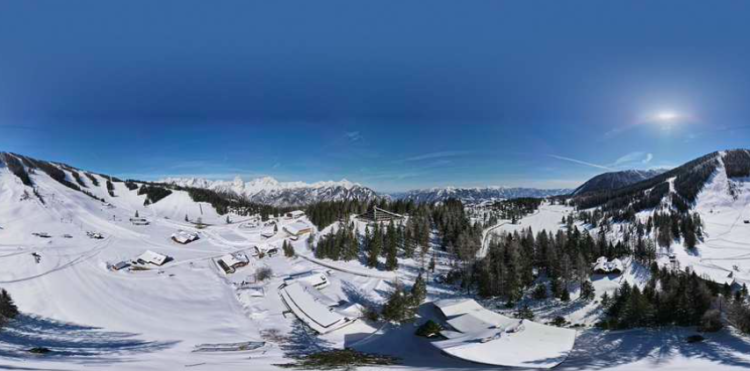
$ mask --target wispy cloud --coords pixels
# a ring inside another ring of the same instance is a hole
[[[641,161],[643,164],[647,164],[650,163],[653,158],[653,155],[651,153],[647,153],[645,158]]]
[[[653,158],[653,154],[640,151],[635,151],[637,152],[632,152],[618,158],[614,163],[607,165],[609,167],[618,167],[638,165],[643,164],[647,164],[651,162]]]
[[[362,134],[358,131],[350,131],[352,132],[347,132],[343,135],[351,142],[356,142],[362,140],[363,138]]]
[[[401,163],[406,162],[413,162],[434,159],[438,159],[470,155],[476,153],[473,151],[442,151],[440,152],[436,152],[424,154],[407,158],[397,161]]]
[[[599,169],[611,171],[613,169],[607,166],[592,163],[567,157],[555,155],[547,155],[550,157],[557,159],[574,163]]]

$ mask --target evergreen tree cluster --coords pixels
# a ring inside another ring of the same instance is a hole
[[[236,214],[245,216],[257,214],[261,215],[262,220],[268,220],[270,215],[280,215],[287,209],[282,209],[267,205],[263,205],[250,202],[242,198],[233,195],[225,194],[205,189],[172,186],[173,189],[186,191],[193,201],[198,202],[206,202],[211,204],[221,216],[232,212]]]
[[[322,236],[315,248],[315,257],[322,259],[341,260],[348,261],[358,259],[360,248],[358,239],[355,233],[353,224],[343,226],[335,233]]]
[[[0,160],[5,163],[9,170],[21,180],[24,185],[31,187],[33,187],[33,183],[30,177],[22,163],[18,158],[11,154],[4,153],[0,153]]]
[[[84,172],[85,176],[91,181],[93,185],[97,187],[99,186],[99,182],[97,178],[93,175],[87,172]]]
[[[370,206],[367,202],[356,200],[348,200],[344,201],[335,201],[314,203],[306,207],[305,212],[309,219],[319,230],[323,229],[337,221],[344,221],[348,220],[349,216],[355,214],[362,214],[366,212]]]
[[[125,186],[131,191],[136,190],[140,187],[135,182],[131,180],[127,180],[126,182],[125,180]]]
[[[655,264],[652,268],[652,277],[642,291],[636,286],[632,287],[625,281],[612,297],[603,302],[606,318],[600,325],[605,328],[620,329],[674,325],[681,326],[698,326],[722,290],[718,284],[702,279],[695,274],[676,271],[670,271],[665,268],[659,269]]]
[[[386,320],[392,322],[402,323],[410,321],[414,319],[418,307],[424,300],[426,296],[426,285],[420,273],[411,289],[407,290],[403,284],[397,283],[393,290],[390,294],[383,307],[381,315]]]
[[[436,204],[432,206],[432,219],[437,230],[441,241],[441,246],[444,250],[457,253],[459,258],[463,261],[471,260],[471,256],[475,255],[481,246],[482,226],[479,224],[472,224],[465,212],[464,206],[460,200],[454,199],[449,199],[440,204]]]
[[[157,186],[151,185],[143,185],[138,191],[137,195],[147,195],[145,202],[144,200],[144,205],[148,205],[153,204],[172,194],[171,190]]]
[[[640,257],[643,263],[650,263],[655,257],[655,249],[649,239],[639,238],[625,242],[620,239],[614,244],[606,238],[606,234],[603,229],[595,237],[585,230],[582,232],[575,226],[552,233],[543,230],[535,234],[530,227],[519,232],[506,233],[491,240],[488,253],[484,258],[473,263],[462,276],[462,285],[467,288],[476,287],[479,295],[483,297],[504,297],[511,304],[519,300],[527,289],[531,289],[537,277],[543,273],[549,280],[552,295],[563,300],[569,299],[569,284],[576,282],[592,292],[594,287],[587,287],[592,265],[597,258],[603,256],[609,259],[631,256]],[[539,298],[547,298],[547,287],[539,285],[532,290],[532,296]],[[590,299],[593,293],[586,292],[584,299]]]
[[[111,197],[116,197],[115,192],[114,194],[115,189],[114,185],[110,179],[109,178],[106,182],[106,187],[108,192]]]
[[[518,198],[516,199],[512,199],[499,201],[492,205],[494,209],[500,212],[499,218],[510,220],[514,225],[519,220],[524,217],[537,211],[543,200],[539,198]]]
[[[633,240],[649,239],[652,235],[660,247],[669,247],[675,241],[682,239],[686,248],[693,249],[703,237],[703,222],[698,213],[685,213],[674,210],[658,211],[648,217],[645,223],[633,215],[628,217],[629,224],[619,224],[619,233],[626,243]],[[612,232],[615,225],[611,220],[606,218],[606,213],[599,209],[591,211],[582,211],[577,213],[576,218],[581,221],[594,227],[599,227],[606,232]],[[642,254],[646,252],[641,245],[634,250],[636,257],[643,261],[647,261]]]
[[[747,150],[734,150],[726,152],[723,160],[727,176],[730,178],[750,177],[750,152]]]
[[[81,188],[77,185],[67,180],[67,177],[64,171],[59,168],[51,163],[44,161],[35,160],[30,158],[25,158],[27,162],[33,166],[30,168],[36,168],[40,169],[47,174],[52,178],[63,185],[69,188],[80,192]]]
[[[83,181],[79,173],[72,168],[67,169],[70,171],[75,181],[80,187],[84,188],[88,188],[86,184]]]

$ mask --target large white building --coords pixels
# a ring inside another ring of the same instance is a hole
[[[560,364],[568,357],[574,346],[576,331],[545,325],[530,321],[510,318],[486,309],[472,299],[446,299],[434,303],[450,328],[440,333],[448,339],[430,343],[447,354],[458,358],[477,363],[499,366],[542,369],[552,368]]]

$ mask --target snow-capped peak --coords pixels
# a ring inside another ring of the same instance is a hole
[[[238,176],[232,181],[212,180],[189,178],[184,179],[178,178],[166,178],[162,182],[184,186],[210,189],[217,191],[233,193],[255,202],[275,205],[279,206],[307,204],[311,202],[350,199],[357,199],[364,200],[377,197],[376,193],[370,189],[344,179],[340,181],[322,181],[309,184],[301,181],[293,182],[280,182],[275,178],[268,176],[253,179],[245,182]]]

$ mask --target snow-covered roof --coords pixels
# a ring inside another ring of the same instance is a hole
[[[181,230],[177,232],[172,234],[172,239],[173,239],[177,242],[184,244],[195,241],[195,240],[199,239],[199,237],[197,233],[189,232]]]
[[[288,285],[297,282],[303,283],[317,288],[321,288],[329,285],[329,282],[325,274],[325,273],[317,271],[309,271],[300,273],[293,274],[288,277],[283,281]]]
[[[221,257],[220,256],[220,260],[224,262],[228,267],[234,267],[237,265],[241,265],[250,263],[248,257],[244,254],[240,252],[235,252],[237,253],[227,254]]]
[[[533,368],[552,368],[563,362],[572,350],[575,340],[575,331],[541,324],[529,321],[510,318],[486,309],[471,299],[449,299],[433,303],[449,318],[448,323],[455,331],[442,331],[448,340],[431,343],[437,348],[450,355],[473,362],[499,366]]]
[[[354,322],[356,319],[349,318],[333,311],[328,307],[320,303],[309,291],[314,289],[311,287],[306,287],[296,282],[286,286],[279,291],[282,298],[291,311],[303,322],[318,333],[325,334],[337,330]]]
[[[168,256],[154,252],[149,249],[136,258],[136,260],[161,266],[166,262]]]
[[[624,271],[624,265],[620,259],[613,259],[612,261],[608,261],[606,257],[601,257],[597,259],[594,268],[594,272],[615,273],[620,273]]]
[[[484,310],[484,308],[472,299],[443,299],[433,303],[445,316],[449,318],[455,316],[477,311]]]
[[[299,221],[292,223],[284,226],[283,228],[289,233],[293,235],[298,235],[304,233],[305,233],[311,229],[311,227],[306,223]]]

